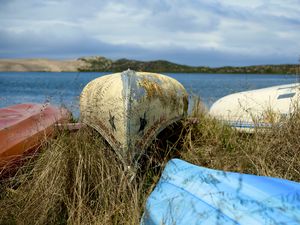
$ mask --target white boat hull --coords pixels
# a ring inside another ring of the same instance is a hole
[[[283,85],[237,93],[226,96],[220,99],[213,104],[209,111],[212,116],[227,123],[233,127],[248,132],[253,132],[255,128],[264,128],[269,127],[273,124],[279,122],[290,115],[297,107],[300,91],[300,83]]]

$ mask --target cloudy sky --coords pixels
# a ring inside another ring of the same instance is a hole
[[[125,58],[144,60],[164,59],[183,64],[215,66],[292,63],[297,63],[300,55],[300,0],[83,0],[0,0],[0,58],[29,58],[38,57],[60,59],[77,58],[83,56],[99,55],[114,59]]]

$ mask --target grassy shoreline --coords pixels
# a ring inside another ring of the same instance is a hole
[[[215,169],[252,174],[277,177],[300,182],[300,112],[296,112],[284,123],[280,126],[274,124],[272,128],[264,132],[257,131],[252,134],[242,134],[210,117],[202,106],[193,110],[191,117],[196,118],[199,122],[194,124],[189,118],[165,129],[151,145],[140,160],[140,168],[135,179],[131,182],[131,174],[123,170],[122,164],[111,149],[98,133],[88,127],[76,133],[60,132],[57,138],[52,140],[46,140],[37,156],[28,158],[27,163],[17,171],[15,176],[1,181],[0,210],[0,224],[13,224],[47,224],[138,224],[142,215],[146,199],[156,184],[167,161],[173,158],[180,158],[197,165]]]

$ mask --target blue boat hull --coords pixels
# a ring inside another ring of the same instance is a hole
[[[252,224],[300,224],[300,184],[295,182],[282,179],[213,170],[193,165],[184,161],[177,159],[173,159],[167,164],[159,182],[147,201],[145,211],[141,223],[143,225],[173,224],[180,225],[187,224],[191,225],[198,224],[243,224],[247,225]]]

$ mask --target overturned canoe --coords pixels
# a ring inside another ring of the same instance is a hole
[[[231,126],[241,131],[252,132],[257,128],[263,128],[270,127],[272,124],[277,123],[289,116],[293,111],[299,107],[300,83],[296,83],[294,84],[282,85],[266,88],[236,93],[224,97],[215,102],[210,109],[210,114],[216,118],[227,123]]]
[[[167,76],[153,73],[129,71],[104,76],[91,81],[83,90],[80,99],[80,104],[81,118],[82,122],[94,128],[105,138],[115,151],[123,162],[128,165],[139,158],[144,150],[161,130],[170,124],[180,119],[186,115],[188,104],[188,94],[182,85],[177,81]]]
[[[193,165],[182,160],[176,159],[172,159],[166,166],[157,185],[147,200],[146,207],[143,217],[141,221],[141,225],[187,225],[198,225],[227,224],[234,225],[238,224],[242,225],[259,224],[299,224],[300,220],[300,184],[292,181],[270,177],[258,176],[210,169]]]
[[[60,122],[67,121],[70,116],[69,112],[65,109],[52,106],[48,104],[44,105],[40,104],[26,103],[28,104],[19,104],[0,109],[0,166],[4,166],[18,158],[23,154],[39,145],[44,138],[52,134],[55,123]]]

